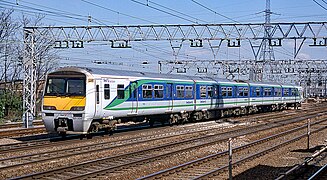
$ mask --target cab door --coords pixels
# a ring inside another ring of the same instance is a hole
[[[95,79],[95,118],[99,118],[101,116],[102,112],[102,98],[103,100],[102,94],[104,94],[100,92],[103,92],[102,81],[101,79],[97,79],[96,81]]]

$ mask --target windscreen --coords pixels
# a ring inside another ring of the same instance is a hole
[[[77,77],[71,78],[70,78],[50,77],[48,77],[47,83],[45,91],[45,95],[58,96],[85,96],[85,78],[75,78]]]

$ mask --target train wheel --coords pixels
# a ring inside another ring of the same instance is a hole
[[[115,131],[111,128],[105,128],[104,131],[105,131],[104,134],[109,134],[107,135],[112,136],[113,135],[113,131]]]
[[[169,117],[168,124],[171,126],[173,126],[174,121],[172,117],[170,119]]]
[[[64,132],[62,132],[58,134],[60,135],[62,139],[66,139],[66,135],[68,135]]]
[[[83,134],[79,136],[81,141],[82,140],[84,140],[82,139],[86,136]]]
[[[93,135],[92,137],[92,133],[91,135],[90,133],[86,135],[87,140],[88,139],[92,139]]]
[[[165,125],[165,121],[163,120],[160,121],[160,122],[163,127]]]
[[[99,125],[101,125],[97,122],[93,122],[95,123],[92,123],[90,128],[89,133],[93,132],[94,133],[98,132],[99,128]]]
[[[154,120],[149,119],[149,123],[150,127],[153,127],[154,125]]]

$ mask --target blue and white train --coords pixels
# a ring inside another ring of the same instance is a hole
[[[148,120],[151,126],[156,121],[167,122],[171,124],[178,123],[224,117],[234,115],[239,115],[265,111],[281,110],[290,107],[296,107],[300,106],[303,99],[303,91],[301,87],[290,85],[285,85],[274,83],[236,82],[223,79],[216,79],[205,77],[196,77],[177,75],[159,74],[142,72],[92,68],[70,67],[65,67],[48,74],[43,98],[42,115],[45,126],[48,132],[52,133],[67,134],[65,133],[86,134],[101,130],[112,131],[115,127],[117,123],[129,121],[141,121]]]

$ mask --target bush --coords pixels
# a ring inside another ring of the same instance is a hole
[[[23,113],[22,102],[22,96],[14,93],[9,92],[5,92],[1,94],[0,95],[0,118],[3,122],[4,119],[10,119],[11,121],[19,119],[21,119],[22,113]]]

